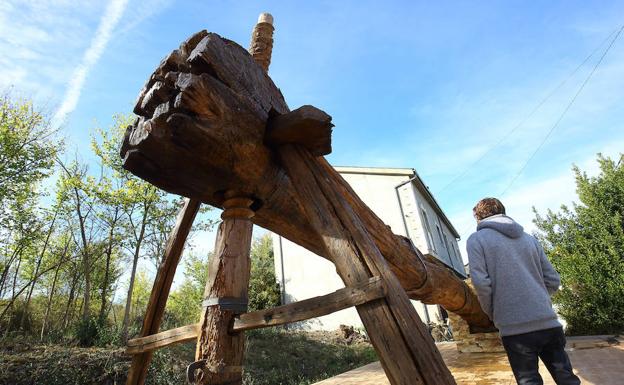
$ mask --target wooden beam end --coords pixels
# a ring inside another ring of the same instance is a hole
[[[331,136],[333,125],[331,121],[331,116],[316,107],[309,105],[305,105],[297,109],[287,113],[270,118],[267,123],[267,129],[265,135],[265,143],[269,145],[278,146],[286,144],[297,144],[306,148],[315,156],[322,156],[327,155],[332,152],[331,143]]]

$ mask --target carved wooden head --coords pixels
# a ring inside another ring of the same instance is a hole
[[[265,72],[241,46],[216,34],[201,31],[184,42],[161,62],[140,93],[134,111],[140,117],[127,130],[121,150],[125,168],[142,178],[167,191],[218,205],[220,192],[230,189],[238,189],[257,196],[264,196],[271,187],[262,181],[273,180],[280,171],[273,163],[270,150],[263,144],[268,116],[286,114],[289,110],[280,91]]]

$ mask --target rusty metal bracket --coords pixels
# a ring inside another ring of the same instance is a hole
[[[207,365],[207,359],[202,359],[192,363],[187,366],[186,372],[187,380],[189,384],[194,385],[197,379],[195,375],[196,370],[206,370],[215,373],[240,373],[242,376],[243,367],[241,366],[210,365]]]
[[[186,371],[187,380],[189,384],[194,385],[196,381],[195,375],[195,371],[198,369],[202,369],[206,365],[207,361],[206,359],[202,359],[194,362],[188,365]]]

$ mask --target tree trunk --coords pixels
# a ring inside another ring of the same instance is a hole
[[[35,270],[33,278],[38,276],[39,270],[45,253],[47,249],[50,237],[53,231],[54,226],[59,209],[57,208],[55,212],[45,239],[44,244],[36,264]],[[22,328],[25,327],[24,322],[29,309],[32,294],[36,283],[36,279],[33,279],[27,295],[26,301],[20,322]]]
[[[18,261],[15,272],[13,277],[12,290],[12,298],[15,298],[15,294],[16,290],[18,275],[19,275],[19,271],[21,267],[22,259],[22,257],[21,252],[18,259]]]
[[[138,261],[140,253],[141,244],[144,236],[149,210],[149,203],[144,206],[143,219],[142,217],[141,226],[139,234],[137,238],[133,258],[133,263],[131,273],[124,314],[122,329],[122,340],[124,344],[127,342],[128,336],[128,331],[133,290]]]
[[[9,257],[7,262],[0,277],[0,299],[4,294],[5,287],[8,291],[10,269],[16,257],[21,254],[24,246],[20,243],[15,249],[12,253],[10,259]]]
[[[51,270],[57,267],[55,266],[52,267],[47,269],[35,276],[20,289],[16,292],[14,294],[10,300],[8,302],[1,313],[0,314],[0,320],[2,320],[5,314],[12,306],[16,300],[22,293],[28,289],[33,281],[35,281],[41,276]]]
[[[106,261],[104,277],[101,290],[101,304],[98,317],[100,323],[103,323],[105,319],[107,289],[109,284],[110,266],[112,254],[113,247],[114,233],[114,229],[118,220],[118,216],[119,208],[115,207],[115,213],[113,219],[109,225],[110,227],[108,237],[108,242],[106,252]]]
[[[79,271],[75,270],[73,275],[71,284],[70,289],[70,291],[64,314],[63,321],[63,328],[67,328],[69,324],[70,312],[71,305],[74,300],[77,283],[77,282],[79,278]]]
[[[52,302],[54,293],[56,286],[58,275],[61,265],[59,264],[55,270],[53,281],[49,294],[45,312],[41,330],[40,335],[40,340],[43,340],[43,338],[48,321],[51,309]]]
[[[44,333],[48,323],[54,293],[56,286],[57,281],[59,272],[62,265],[60,261],[55,270],[55,272],[46,307],[44,318],[40,335],[40,340],[43,340]],[[61,258],[61,262],[65,260],[69,246],[70,241],[68,239],[65,244]]]
[[[76,210],[79,221],[82,244],[82,265],[85,283],[83,305],[83,320],[86,321],[90,315],[90,295],[91,285],[90,268],[91,270],[89,253],[85,225],[85,217],[82,216],[81,207],[81,198],[78,189],[74,186],[74,190],[76,202]]]

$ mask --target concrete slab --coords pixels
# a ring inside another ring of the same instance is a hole
[[[585,337],[569,337],[567,348],[576,374],[580,377],[584,385],[624,385],[624,341],[621,337],[605,336],[589,336]],[[458,385],[514,385],[515,381],[506,357],[505,353],[459,353],[454,343],[441,343],[437,345],[446,363],[456,380]],[[314,385],[390,385],[379,362],[376,362],[326,380],[317,383]],[[540,369],[545,385],[556,385],[544,366],[540,364]]]

